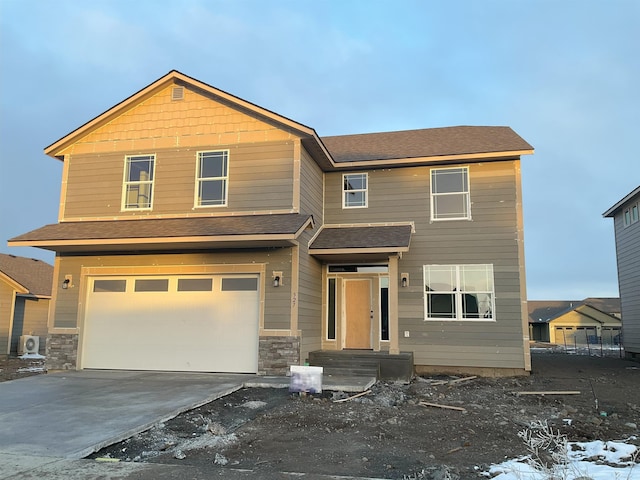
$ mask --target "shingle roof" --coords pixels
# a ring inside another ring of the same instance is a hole
[[[604,313],[612,315],[620,314],[620,298],[604,298],[590,297],[583,300],[561,301],[528,301],[529,323],[546,323],[559,316],[584,305],[590,306]]]
[[[0,254],[0,271],[17,283],[24,287],[31,295],[47,296],[51,296],[53,276],[53,267],[47,263],[41,260],[5,254]]]
[[[449,127],[376,133],[322,137],[321,139],[337,163],[346,162],[425,157],[534,150],[531,146],[509,127],[501,126],[456,126]]]
[[[68,222],[48,225],[8,240],[10,243],[85,240],[101,240],[155,238],[208,237],[254,235],[266,235],[295,234],[310,221],[310,215],[294,214],[274,214],[270,215],[181,218],[108,221]]]
[[[328,249],[357,249],[380,248],[408,248],[411,239],[412,225],[397,225],[395,226],[367,226],[345,227],[334,227],[324,228],[309,247],[313,250]]]

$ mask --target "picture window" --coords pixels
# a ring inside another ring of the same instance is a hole
[[[424,298],[425,320],[495,320],[495,309],[494,304],[495,298],[493,268],[492,264],[480,264],[476,265],[424,265]]]

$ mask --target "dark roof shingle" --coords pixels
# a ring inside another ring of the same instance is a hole
[[[375,133],[322,137],[323,142],[337,163],[346,162],[381,160],[426,157],[532,150],[534,148],[509,127],[501,126],[456,126],[437,128]]]
[[[8,242],[39,242],[46,241],[118,239],[192,237],[210,237],[244,235],[296,234],[309,220],[310,216],[299,214],[275,214],[270,215],[180,218],[109,221],[67,222],[48,225],[13,238]]]
[[[395,226],[368,226],[346,227],[335,227],[323,228],[310,247],[312,250],[328,249],[395,248],[408,248],[411,239],[412,225],[397,225]]]
[[[5,254],[0,254],[0,271],[25,288],[31,295],[51,296],[53,276],[53,267],[47,263],[41,260]]]

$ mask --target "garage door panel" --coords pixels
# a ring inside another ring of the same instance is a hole
[[[136,277],[127,278],[127,292],[90,292],[87,304],[87,312],[84,324],[83,355],[82,366],[86,368],[192,371],[246,372],[255,373],[257,369],[258,341],[259,291],[220,291],[222,277],[212,277],[213,291],[178,291],[178,284],[184,286],[190,282],[178,282],[179,278],[169,278],[168,291],[162,292],[150,291],[136,292],[133,287]],[[202,287],[203,282],[191,282],[191,288]],[[253,276],[253,282],[257,286],[257,277]],[[145,282],[153,288],[152,282]]]

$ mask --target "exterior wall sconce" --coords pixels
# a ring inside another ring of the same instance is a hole
[[[62,283],[62,289],[67,289],[71,286],[72,276],[70,275],[66,275],[64,280]]]
[[[407,273],[401,273],[401,287],[405,288],[409,286],[409,274]]]
[[[273,287],[279,287],[283,285],[283,277],[282,272],[276,271],[275,270],[272,274],[273,282]]]

